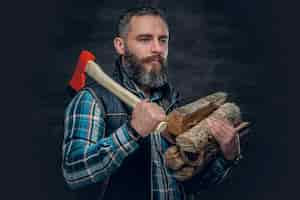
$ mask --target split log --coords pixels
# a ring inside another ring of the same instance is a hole
[[[209,95],[191,103],[178,108],[171,112],[168,116],[168,125],[167,129],[168,133],[169,133],[174,136],[177,136],[186,131],[194,126],[199,122],[204,119],[215,110],[221,106],[225,102],[227,98],[227,94],[223,92],[216,92],[216,93]]]
[[[194,167],[188,166],[186,166],[181,169],[175,172],[174,172],[173,176],[179,181],[185,181],[189,179],[194,176],[195,173],[196,175],[196,169]]]
[[[239,125],[239,130],[242,130],[250,124],[247,122],[242,122],[240,110],[234,103],[226,103],[222,105],[205,119],[203,120],[193,127],[176,137],[176,145],[172,146],[167,150],[165,154],[166,164],[169,169],[173,170],[174,175],[178,181],[183,181],[187,180],[191,178],[205,167],[208,162],[214,159],[217,154],[220,150],[218,144],[214,138],[211,134],[207,121],[208,118],[212,118],[224,120],[225,119],[235,127]]]
[[[195,126],[180,135],[176,139],[176,144],[179,146],[180,150],[184,152],[199,153],[203,151],[206,152],[216,151],[218,145],[216,141],[210,132],[210,129],[207,123],[207,119],[211,118],[220,119],[226,119],[234,126],[238,125],[242,121],[241,117],[240,110],[234,103],[226,103],[222,105],[221,104],[220,108],[215,111],[210,115]]]
[[[178,169],[182,168],[185,163],[182,158],[180,154],[179,148],[175,145],[172,145],[174,146],[169,147],[165,153],[164,154],[165,159],[167,167],[173,170],[178,170]]]

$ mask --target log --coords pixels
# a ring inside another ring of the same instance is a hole
[[[176,143],[179,147],[181,151],[195,153],[199,153],[203,151],[206,152],[211,151],[217,149],[218,145],[216,141],[212,135],[211,135],[209,127],[207,123],[207,119],[211,118],[220,119],[226,119],[234,126],[242,122],[241,118],[240,109],[233,103],[226,103],[222,105],[215,111],[210,115],[195,126],[180,135],[176,139]]]
[[[181,157],[179,149],[176,145],[172,145],[174,146],[169,147],[165,153],[164,154],[165,159],[166,163],[166,166],[170,169],[174,170],[178,170],[178,169],[182,168],[185,163]]]
[[[174,172],[173,176],[179,181],[185,181],[189,179],[194,176],[195,173],[196,175],[196,169],[194,167],[188,166],[186,166],[181,169],[175,172]]]
[[[191,178],[201,171],[210,161],[214,159],[220,150],[219,145],[212,135],[206,120],[211,118],[216,119],[226,120],[234,127],[239,127],[238,133],[245,133],[239,131],[249,126],[249,123],[242,121],[241,113],[239,107],[233,103],[225,103],[228,94],[222,92],[218,92],[186,105],[178,108],[171,112],[168,116],[168,131],[175,139],[174,145],[168,148],[164,155],[166,165],[171,171],[178,181],[185,181]],[[240,135],[240,137],[244,137],[244,135]]]
[[[215,110],[221,106],[225,102],[227,98],[227,94],[223,92],[216,92],[216,93],[209,95],[191,103],[178,108],[171,112],[168,116],[168,123],[167,132],[176,137],[194,126],[199,122],[204,119]]]

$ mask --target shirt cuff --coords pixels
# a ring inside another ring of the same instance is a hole
[[[130,129],[126,123],[125,123],[120,127],[112,134],[111,133],[111,137],[115,147],[120,148],[124,154],[126,156],[130,154],[136,150],[139,146],[139,142],[137,141],[141,140],[139,138],[134,136],[130,130]]]
[[[128,120],[125,124],[125,128],[126,128],[128,133],[131,138],[137,142],[140,142],[141,141],[143,137],[132,127],[129,121]]]
[[[232,160],[227,160],[224,156],[220,156],[222,157],[221,161],[222,163],[226,168],[231,167],[238,165],[241,160],[243,157],[240,153],[239,155],[238,155]]]

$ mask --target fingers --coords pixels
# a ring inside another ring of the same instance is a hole
[[[158,106],[156,103],[152,103],[148,101],[145,101],[146,107],[153,117],[154,118],[158,120],[159,121],[164,121],[166,120],[166,116],[165,112],[162,107]]]
[[[209,118],[208,117],[207,122],[212,132],[212,134],[221,137],[228,137],[228,135],[233,135],[237,133],[235,128],[229,124],[230,123],[223,120],[213,119]]]
[[[227,131],[225,132],[230,132],[234,133],[235,131],[234,127],[231,125],[229,121],[225,119],[224,120],[220,120],[217,119],[213,120],[213,124],[214,122],[215,124],[220,126],[222,130]]]
[[[220,128],[217,126],[215,124],[212,120],[208,119],[207,118],[207,122],[211,131],[213,135],[218,135],[218,132],[220,132]]]
[[[210,118],[206,120],[208,124],[212,134],[220,145],[221,149],[223,152],[226,159],[231,160],[235,158],[237,154],[240,154],[240,147],[239,136],[237,130],[238,130],[245,125],[237,126],[239,127],[235,128],[226,120],[212,119]]]
[[[144,136],[145,136],[151,132],[153,132],[161,122],[166,120],[166,115],[164,110],[156,104],[155,103],[151,103],[147,98],[136,105],[132,113],[132,118],[131,123],[133,127],[137,130]]]
[[[236,127],[235,128],[237,132],[238,132],[243,129],[249,126],[249,123],[247,122],[243,122],[241,123]]]

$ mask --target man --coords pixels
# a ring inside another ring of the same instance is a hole
[[[113,41],[115,49],[118,55],[114,79],[130,91],[144,100],[132,110],[125,105],[116,97],[99,85],[95,84],[83,90],[76,95],[67,107],[65,115],[65,130],[63,146],[63,160],[62,167],[64,177],[69,187],[83,192],[85,199],[135,199],[174,200],[185,199],[186,195],[181,183],[174,178],[171,171],[166,168],[163,158],[163,154],[170,144],[163,136],[153,133],[158,124],[166,119],[166,114],[176,107],[178,100],[178,95],[167,82],[167,65],[169,34],[168,25],[166,19],[160,10],[148,7],[130,9],[120,19],[118,27],[118,34]],[[236,129],[224,121],[210,121],[210,127],[214,136],[218,142],[223,153],[213,160],[198,180],[199,188],[218,183],[224,178],[231,166],[231,162],[239,156],[239,142]]]

